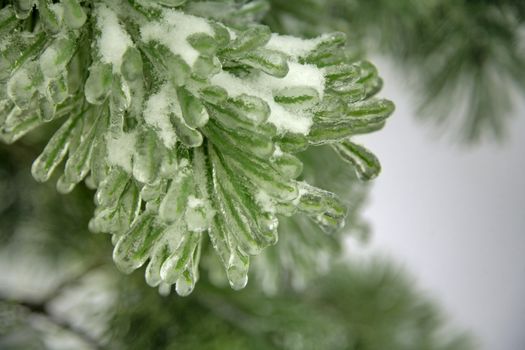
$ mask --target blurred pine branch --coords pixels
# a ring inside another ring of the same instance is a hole
[[[407,0],[394,1],[374,0],[359,0],[297,1],[271,0],[272,10],[265,19],[271,27],[280,32],[314,36],[319,32],[330,30],[340,30],[349,34],[349,42],[360,47],[362,52],[378,52],[394,58],[408,78],[418,85],[420,102],[418,106],[419,116],[442,125],[442,129],[471,142],[487,139],[504,139],[516,99],[525,97],[525,5],[523,1],[501,0],[497,1]]]

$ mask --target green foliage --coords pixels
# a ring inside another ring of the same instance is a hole
[[[0,80],[1,139],[10,144],[37,127],[49,123],[56,126],[56,131],[32,166],[33,177],[40,182],[47,181],[63,161],[65,169],[57,182],[58,192],[69,193],[82,181],[95,190],[95,215],[88,225],[92,231],[110,233],[114,244],[113,259],[120,270],[129,273],[146,264],[146,282],[166,293],[173,284],[180,296],[191,293],[198,279],[200,258],[212,245],[233,289],[242,289],[247,283],[250,258],[277,242],[279,218],[303,213],[327,232],[337,231],[343,227],[347,209],[335,194],[313,186],[300,178],[304,166],[298,153],[312,146],[331,144],[336,153],[353,166],[361,179],[375,178],[380,169],[377,159],[367,150],[348,141],[351,136],[380,129],[394,108],[391,102],[373,97],[383,85],[372,64],[357,60],[345,47],[346,36],[341,33],[326,34],[310,40],[272,34],[269,28],[256,23],[267,8],[263,2],[129,1],[55,1],[14,1],[12,6],[3,4],[0,14],[0,64],[3,74]],[[225,20],[235,13],[237,20]]]
[[[158,295],[144,288],[123,293],[110,331],[116,338],[124,341],[122,348],[129,349],[157,348],[170,349],[223,349],[227,348],[238,349],[391,349],[395,350],[426,349],[458,350],[471,348],[467,338],[442,333],[442,319],[432,305],[410,290],[410,282],[401,272],[379,260],[359,267],[350,268],[343,266],[334,267],[331,274],[316,279],[307,285],[308,293],[296,293],[290,291],[269,297],[251,286],[238,294],[204,284],[188,299],[159,299]],[[136,307],[134,300],[141,300],[142,307]],[[171,314],[164,319],[158,315]]]
[[[419,113],[421,117],[444,124],[469,141],[478,141],[484,138],[502,138],[505,134],[505,127],[516,98],[510,92],[514,89],[525,95],[525,56],[523,44],[523,30],[525,22],[525,6],[523,1],[509,0],[488,1],[424,0],[400,0],[396,1],[380,0],[309,0],[305,1],[271,0],[272,9],[266,20],[273,29],[279,32],[313,36],[328,30],[340,30],[349,34],[349,41],[361,48],[361,52],[369,49],[385,53],[395,58],[408,77],[418,85],[420,93]]]

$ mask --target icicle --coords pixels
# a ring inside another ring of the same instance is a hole
[[[117,168],[113,168],[107,177],[99,184],[98,189],[95,195],[95,200],[98,205],[104,207],[114,207],[120,196],[126,187],[129,180],[129,175],[123,171]]]
[[[348,141],[331,145],[341,158],[354,166],[357,176],[362,180],[371,180],[378,176],[381,170],[381,166],[376,156],[365,148],[361,146]]]
[[[125,273],[130,273],[144,264],[149,257],[150,252],[158,238],[164,230],[163,226],[156,225],[153,213],[143,213],[130,229],[129,231],[122,235],[116,244],[113,253],[113,258],[117,266]]]
[[[288,179],[296,179],[302,172],[303,168],[303,164],[299,159],[292,155],[285,153],[280,152],[280,154],[275,155],[271,160],[274,167],[281,175]]]
[[[155,0],[155,2],[163,6],[170,7],[177,7],[182,5],[186,3],[187,0]]]
[[[300,195],[298,198],[298,206],[299,210],[311,216],[313,220],[317,222],[325,231],[329,231],[340,228],[344,225],[344,221],[346,214],[346,208],[342,202],[332,193],[319,189],[302,182],[300,185]]]
[[[160,270],[160,275],[163,281],[170,284],[176,283],[179,278],[188,265],[198,245],[201,238],[201,234],[196,232],[187,231],[182,234],[182,238],[174,251],[163,263]]]
[[[63,159],[67,153],[71,137],[72,132],[79,120],[81,116],[76,116],[68,119],[53,136],[48,143],[40,156],[33,162],[31,170],[33,176],[37,181],[44,182],[48,180],[54,170]]]
[[[274,153],[275,149],[274,144],[271,139],[262,135],[252,134],[238,130],[235,131],[226,129],[214,121],[210,121],[208,125],[204,128],[203,132],[205,132],[206,136],[218,144],[224,145],[226,147],[231,147],[230,152],[235,151],[251,154],[264,159],[268,159]]]
[[[263,123],[267,121],[271,111],[267,103],[261,98],[244,94],[242,94],[231,99],[229,104],[230,108],[238,114],[252,121],[257,125]]]
[[[207,56],[211,56],[215,54],[219,47],[217,42],[215,38],[209,34],[203,33],[194,33],[187,37],[186,39],[191,46],[200,53]]]
[[[146,268],[145,274],[145,278],[148,285],[152,287],[156,287],[162,283],[162,279],[160,273],[161,266],[164,262],[172,253],[169,247],[169,244],[162,242],[161,244],[157,244],[151,255],[151,258]]]
[[[85,137],[81,142],[79,146],[70,156],[66,163],[64,172],[67,182],[74,184],[78,183],[86,176],[90,169],[90,164],[93,148],[94,141],[100,130],[98,130],[99,124],[104,116],[98,116],[98,117]]]
[[[247,284],[248,280],[249,264],[249,260],[248,256],[244,254],[237,250],[234,250],[228,262],[227,273],[228,278],[231,288],[235,290],[239,290],[244,288]]]

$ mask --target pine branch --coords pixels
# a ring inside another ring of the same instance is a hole
[[[87,333],[82,330],[75,327],[68,322],[55,315],[50,314],[47,309],[45,303],[35,303],[23,301],[18,301],[14,302],[9,300],[6,300],[0,297],[0,303],[5,303],[14,304],[33,316],[40,316],[45,318],[45,319],[61,329],[72,334],[73,334],[87,344],[93,349],[97,350],[101,350],[106,349],[100,343],[98,339],[94,339]]]
[[[58,3],[23,1],[1,8],[0,31],[7,34],[2,42],[2,63],[6,68],[1,91],[2,139],[10,144],[38,126],[56,120],[62,123],[32,166],[32,175],[40,182],[47,181],[61,162],[65,161],[64,171],[57,183],[58,192],[69,193],[80,181],[97,190],[95,200],[97,207],[89,226],[92,231],[110,233],[114,244],[113,259],[122,271],[129,273],[147,263],[146,282],[166,292],[174,283],[180,296],[191,293],[199,277],[198,267],[203,247],[209,239],[234,289],[243,288],[247,282],[250,257],[278,241],[278,216],[307,215],[327,232],[343,227],[346,211],[344,203],[334,194],[300,180],[303,164],[296,154],[314,146],[328,144],[364,179],[374,178],[381,168],[373,154],[348,140],[354,135],[379,130],[394,108],[391,102],[373,97],[383,85],[374,66],[364,61],[356,61],[344,47],[346,36],[340,33],[327,34],[308,40],[274,34],[266,27],[252,22],[265,10],[256,3],[231,5],[226,13],[238,13],[243,20],[230,27],[215,20],[189,14],[205,15],[215,9],[212,4],[178,1],[85,1],[69,0]]]

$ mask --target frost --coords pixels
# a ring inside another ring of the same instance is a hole
[[[132,168],[132,157],[135,151],[136,137],[135,133],[123,133],[117,137],[108,137],[107,142],[108,156],[108,162],[113,165],[120,166],[121,168],[131,174]]]
[[[141,28],[141,37],[144,42],[156,41],[166,46],[173,53],[180,56],[189,66],[193,66],[200,53],[192,47],[186,39],[192,34],[197,33],[204,33],[213,36],[214,33],[207,21],[201,18],[185,14],[178,11],[165,9],[163,12],[163,17],[161,21],[147,24]]]
[[[170,120],[170,114],[178,104],[173,101],[176,94],[173,88],[171,88],[169,84],[164,84],[157,93],[151,95],[146,103],[146,106],[143,112],[145,122],[155,128],[166,147],[171,148],[175,145],[176,139],[176,135]]]
[[[105,63],[111,63],[117,71],[119,70],[122,62],[122,58],[127,48],[133,45],[129,36],[120,25],[117,17],[115,13],[105,5],[99,5],[96,10],[97,26],[101,33],[100,37],[98,41],[98,46],[102,61]]]

